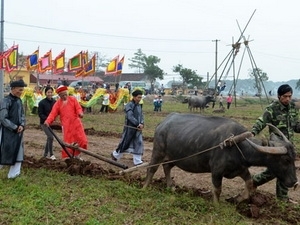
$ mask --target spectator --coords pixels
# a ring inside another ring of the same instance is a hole
[[[194,95],[198,96],[196,95],[198,95],[198,91],[197,86],[194,86]]]
[[[129,91],[129,94],[131,94],[131,87],[132,89],[131,84],[129,81],[126,85]]]
[[[43,99],[42,90],[41,92],[41,87],[36,87],[34,93],[33,92],[34,96],[34,105],[31,113],[34,114],[38,114],[38,108],[39,102]],[[46,88],[49,87],[51,86],[46,86]]]
[[[154,111],[161,111],[162,101],[163,101],[161,95],[157,96],[156,95],[154,101],[153,99],[154,107]]]
[[[231,94],[228,94],[228,96],[226,100],[227,104],[227,109],[229,109],[233,100],[233,98]]]
[[[57,86],[58,88],[61,84],[62,86],[62,83],[61,78],[58,78],[57,82]]]
[[[41,128],[45,133],[47,137],[46,143],[43,156],[46,158],[49,152],[50,159],[55,160],[56,160],[56,158],[53,153],[53,136],[51,132],[50,132],[48,128],[44,123],[51,111],[53,106],[56,101],[52,98],[53,94],[53,90],[54,91],[52,87],[47,87],[46,86],[45,91],[46,98],[45,98],[39,102],[38,109],[38,113],[40,120],[40,124]]]
[[[19,176],[21,172],[21,165],[24,158],[24,154],[23,133],[25,125],[25,115],[22,103],[21,96],[23,93],[25,85],[26,86],[23,80],[19,80],[17,81],[11,82],[10,87],[11,87],[10,94],[6,96],[1,100],[0,107],[0,118],[1,128],[0,133],[1,137],[0,160],[0,169],[5,165],[10,165],[10,169],[7,176],[10,180]]]
[[[117,92],[119,88],[119,83],[116,83],[115,86],[115,92]]]
[[[163,84],[161,84],[161,89],[160,87],[159,94],[163,96],[164,96],[165,93],[165,89]]]
[[[68,81],[64,78],[63,77],[62,85],[64,86],[68,86]]]
[[[88,101],[94,96],[90,93],[86,95],[86,101]],[[92,111],[92,107],[90,106],[88,107],[86,107],[86,111],[87,113],[91,113]]]
[[[219,80],[217,84],[217,92],[220,93],[221,86],[222,84],[220,80]]]
[[[101,108],[99,112],[102,113],[104,110],[106,114],[108,111],[109,103],[110,103],[109,101],[110,93],[109,89],[106,89],[106,93],[103,95],[103,99]]]
[[[222,95],[221,93],[218,97],[219,104],[219,108],[223,108],[224,107],[223,104],[223,100],[224,100]]]
[[[224,91],[226,87],[226,82],[224,82],[220,89],[220,92]]]

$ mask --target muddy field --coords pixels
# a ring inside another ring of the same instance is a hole
[[[122,169],[85,154],[80,155],[83,161],[73,159],[65,162],[61,160],[61,149],[58,143],[54,140],[54,153],[57,159],[54,161],[42,157],[45,140],[45,135],[37,125],[28,125],[25,134],[25,159],[23,167],[39,168],[43,167],[48,169],[60,171],[75,175],[94,176],[92,177],[104,176],[108,179],[121,179],[127,182],[135,182],[142,186],[143,180],[146,174],[146,169],[142,168],[124,176],[119,174]],[[251,199],[236,206],[238,212],[247,217],[254,218],[262,224],[267,224],[270,218],[274,219],[279,218],[290,224],[297,224],[300,220],[299,205],[288,204],[284,207],[276,202],[275,195],[275,179],[273,181],[259,187],[257,192]],[[188,173],[176,168],[172,169],[172,176],[175,183],[177,192],[191,191],[196,195],[212,201],[211,188],[211,179],[210,174],[206,173],[202,174],[196,174]],[[116,147],[120,139],[120,134],[112,133],[101,133],[94,130],[86,130],[88,137],[88,147],[89,151],[110,159],[110,154]],[[221,197],[221,201],[225,201],[234,195],[239,194],[244,189],[244,182],[239,178],[229,180],[224,178]],[[152,150],[152,138],[144,138],[145,153],[142,159],[146,162],[150,162]],[[160,187],[165,187],[161,166],[155,175],[153,185]],[[130,167],[133,166],[131,154],[123,156],[120,162]],[[289,196],[300,203],[300,192],[291,190]],[[253,173],[258,173],[266,168],[260,168],[254,167],[249,170]],[[300,172],[300,161],[296,160],[298,179]],[[61,131],[55,129],[55,133],[61,138]]]

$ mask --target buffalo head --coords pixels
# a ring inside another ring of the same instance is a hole
[[[269,146],[261,146],[256,144],[250,140],[246,139],[252,147],[261,152],[268,154],[267,159],[267,166],[282,183],[286,186],[290,188],[292,187],[296,188],[298,184],[296,174],[296,170],[294,160],[295,162],[296,155],[294,146],[285,136],[279,129],[271,124],[268,125],[273,133],[270,137]]]

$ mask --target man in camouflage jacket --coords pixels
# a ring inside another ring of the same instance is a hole
[[[265,111],[262,116],[260,116],[252,127],[252,131],[253,135],[256,135],[265,128],[267,123],[270,123],[277,127],[292,143],[293,141],[294,132],[300,133],[300,125],[298,115],[298,109],[296,109],[294,102],[291,102],[293,91],[289,85],[285,84],[279,87],[277,92],[278,96],[278,100],[275,101],[266,107]],[[266,169],[265,171],[259,174],[253,175],[253,181],[254,187],[259,186],[275,178],[274,174],[272,174],[270,170]],[[285,186],[277,179],[276,184],[276,195],[278,199],[288,201],[295,203],[297,203],[288,198],[288,188]]]

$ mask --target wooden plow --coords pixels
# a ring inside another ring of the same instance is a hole
[[[88,155],[96,158],[103,161],[118,167],[124,169],[128,169],[128,166],[117,162],[108,158],[102,156],[91,152],[84,149],[75,144],[72,144],[66,143],[59,139],[59,138],[53,131],[50,127],[48,127],[53,136],[58,142],[63,149],[65,151],[69,158],[73,158],[72,154],[69,152],[67,148],[68,148],[79,151]]]

